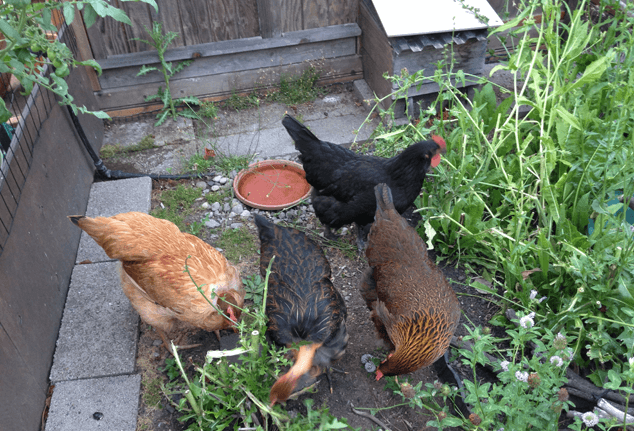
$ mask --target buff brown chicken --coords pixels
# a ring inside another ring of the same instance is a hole
[[[70,220],[91,236],[110,258],[120,260],[120,274],[123,291],[143,321],[155,328],[161,337],[167,350],[171,352],[166,333],[196,328],[212,331],[220,338],[219,330],[234,326],[241,313],[245,295],[238,269],[230,264],[220,252],[194,235],[183,233],[171,222],[138,212],[128,212],[109,217],[68,216]],[[210,305],[197,289],[192,279],[201,287],[205,295],[214,306]],[[191,276],[185,272],[186,264]]]
[[[270,391],[270,405],[286,400],[292,395],[312,384],[318,376],[325,372],[332,392],[332,385],[330,375],[331,363],[343,356],[348,340],[346,325],[347,311],[345,303],[341,295],[331,282],[331,271],[329,263],[320,247],[303,233],[295,229],[277,226],[260,215],[255,215],[255,222],[258,228],[261,245],[260,270],[265,277],[269,263],[274,256],[269,281],[266,305],[266,312],[269,319],[267,331],[267,336],[278,345],[291,348],[295,344],[300,344],[299,348],[293,351],[295,362],[288,372],[278,379]]]
[[[377,371],[377,381],[383,376],[391,376],[409,373],[430,365],[443,355],[459,322],[461,311],[457,297],[441,271],[430,259],[424,242],[418,234],[394,208],[390,188],[383,183],[375,187],[377,208],[374,222],[370,230],[366,254],[370,268],[365,274],[360,284],[361,293],[369,309],[378,334],[389,347],[390,353],[387,359],[381,363]]]

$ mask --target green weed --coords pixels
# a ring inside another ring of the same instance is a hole
[[[186,187],[180,183],[175,189],[163,191],[160,197],[161,202],[163,205],[152,210],[151,213],[155,217],[168,220],[176,224],[181,231],[186,231],[187,227],[184,222],[184,218],[192,212],[191,206],[195,200],[201,196],[202,190],[198,188]]]
[[[237,229],[229,229],[222,232],[216,244],[216,245],[222,249],[228,260],[234,263],[238,263],[244,256],[251,256],[258,252],[253,235],[246,228],[242,227]]]
[[[262,304],[265,287],[264,285],[264,281],[258,274],[254,274],[247,277],[242,278],[243,285],[246,291],[245,300],[251,300],[255,305],[257,311],[258,304]]]
[[[143,391],[143,397],[144,401],[147,406],[156,408],[159,407],[162,397],[162,392],[161,388],[162,384],[162,379],[158,376],[151,379],[143,379],[142,382],[144,388]]]
[[[157,93],[146,97],[144,101],[160,100],[163,104],[161,111],[157,114],[155,126],[161,125],[169,116],[175,119],[179,116],[190,118],[196,118],[196,113],[191,109],[190,105],[199,105],[200,101],[195,97],[191,96],[174,99],[171,92],[170,85],[170,79],[181,71],[192,62],[192,60],[182,61],[174,64],[165,60],[164,56],[168,47],[179,34],[170,31],[163,35],[162,24],[159,22],[154,22],[150,30],[146,25],[144,27],[151,40],[147,40],[138,38],[133,39],[149,45],[156,49],[161,64],[160,69],[152,66],[143,65],[136,76],[142,76],[153,71],[160,71],[163,76],[165,88],[159,87]],[[176,110],[178,104],[187,104],[189,108],[182,110]]]
[[[216,153],[215,161],[215,165],[223,174],[228,175],[230,172],[235,171],[237,172],[248,167],[252,159],[252,156],[238,155],[225,155]]]
[[[211,171],[214,164],[213,158],[205,159],[202,154],[196,153],[189,158],[185,163],[184,170],[185,173],[207,173]]]
[[[229,187],[225,187],[227,188],[222,188],[216,192],[211,192],[206,194],[205,197],[208,203],[212,204],[216,202],[222,202],[227,198],[232,196],[232,189]]]
[[[217,118],[218,113],[218,109],[214,102],[210,101],[203,101],[200,105],[198,112],[199,115],[206,118],[213,119]]]
[[[267,96],[267,100],[282,103],[288,105],[300,104],[313,100],[320,95],[323,94],[323,90],[314,86],[320,76],[319,72],[314,67],[310,67],[303,72],[299,77],[294,77],[283,76],[280,81],[280,87],[278,91],[271,92]]]
[[[452,69],[451,52],[431,77],[424,71],[392,77],[399,98],[405,96],[409,88],[435,82],[441,90],[435,102],[407,127],[379,130],[376,146],[387,155],[434,132],[446,138],[448,152],[440,165],[431,172],[417,203],[424,221],[419,233],[444,257],[458,260],[494,286],[490,288],[474,280],[472,286],[489,292],[498,304],[518,310],[527,326],[518,331],[504,316],[489,323],[504,326],[513,346],[508,366],[520,374],[501,374],[501,385],[465,383],[468,395],[484,429],[515,428],[530,423],[533,428],[556,429],[557,421],[552,418],[553,401],[540,396],[542,388],[529,390],[524,376],[534,372],[550,394],[565,381],[561,370],[555,370],[550,359],[544,368],[538,355],[551,355],[582,366],[596,386],[613,386],[625,395],[632,380],[634,325],[634,231],[626,219],[629,199],[634,193],[634,165],[628,161],[634,157],[634,113],[634,40],[630,34],[631,20],[622,10],[596,24],[582,19],[588,1],[581,1],[567,25],[559,21],[566,2],[552,0],[520,2],[520,14],[490,34],[510,30],[519,40],[507,63],[495,67],[513,75],[512,91],[498,88],[507,98],[497,101],[493,82]],[[500,353],[494,341],[474,332],[475,353],[460,352],[473,369],[484,362],[482,351]],[[568,341],[565,359],[547,343],[561,333]],[[452,83],[480,82],[472,101]],[[505,410],[509,399],[522,399],[530,418],[520,412]],[[456,426],[454,417],[450,423],[438,420],[434,427]],[[531,19],[541,7],[542,24]],[[529,346],[536,354],[522,357]],[[393,116],[393,110],[379,112],[385,117]],[[567,403],[558,403],[556,409],[568,409]],[[599,428],[609,427],[609,422],[601,420]],[[569,426],[580,430],[581,420]],[[535,332],[525,338],[527,328]]]
[[[129,146],[114,145],[106,144],[108,145],[103,145],[100,151],[100,156],[103,158],[111,158],[120,155],[147,150],[159,147],[155,144],[154,135],[146,135],[139,143]]]
[[[254,91],[246,95],[240,95],[233,91],[231,97],[223,102],[225,106],[236,110],[237,111],[249,109],[257,107],[260,105],[260,98]]]

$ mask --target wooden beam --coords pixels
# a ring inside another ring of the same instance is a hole
[[[236,71],[192,79],[184,79],[174,80],[170,83],[173,97],[194,96],[201,98],[213,98],[220,99],[229,97],[235,92],[248,92],[276,87],[279,83],[281,77],[289,75],[294,76],[298,75],[311,66],[316,67],[320,72],[321,76],[316,84],[323,85],[338,82],[343,82],[362,78],[362,66],[360,56],[355,54],[351,56],[316,60],[315,62],[305,61],[293,64],[278,66],[274,66],[264,69],[256,69]],[[99,91],[95,93],[100,109],[107,111],[118,111],[141,108],[145,109],[151,104],[144,102],[144,96],[156,93],[160,83],[155,83]]]
[[[170,80],[178,79],[195,78],[203,79],[207,76],[216,74],[236,72],[245,70],[264,69],[276,66],[298,63],[308,59],[325,59],[349,56],[356,53],[356,44],[354,38],[304,44],[300,50],[293,46],[229,54],[217,57],[205,57],[196,59],[192,64],[185,68]],[[103,90],[108,91],[115,88],[141,85],[151,83],[163,84],[165,77],[158,71],[153,71],[142,76],[137,77],[140,67],[135,66],[115,69],[107,69],[99,79]]]
[[[211,57],[244,52],[254,52],[260,50],[292,46],[297,46],[309,43],[328,41],[360,36],[361,30],[357,23],[303,30],[295,32],[285,33],[281,37],[273,39],[264,39],[260,37],[256,37],[200,44],[192,47],[183,47],[167,50],[165,57],[166,61],[176,61],[197,58]],[[158,63],[158,56],[155,51],[130,54],[112,55],[105,59],[96,60],[104,70]]]

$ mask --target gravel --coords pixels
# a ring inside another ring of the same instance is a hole
[[[262,210],[250,207],[237,199],[230,197],[226,197],[223,201],[211,203],[206,202],[202,203],[201,208],[207,211],[201,216],[201,220],[207,228],[213,229],[224,228],[237,229],[244,225],[245,221],[252,220],[254,214],[260,214],[265,216],[273,222],[277,224],[281,221],[296,221],[306,226],[310,229],[315,227],[311,220],[314,218],[314,210],[310,204],[310,198],[304,203],[289,209],[277,212]],[[220,194],[231,188],[236,172],[232,172],[230,176],[224,176],[218,175],[206,182],[199,181],[196,186],[204,185],[203,194],[206,195]],[[344,234],[348,229],[342,229]]]

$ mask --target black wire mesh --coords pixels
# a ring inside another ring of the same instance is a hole
[[[54,105],[57,101],[54,93],[35,85],[30,95],[24,95],[23,90],[18,81],[9,74],[1,74],[0,79],[0,90],[7,108],[13,113],[13,117],[8,121],[0,126],[0,256],[8,240],[24,186],[28,177],[41,127],[49,116]],[[72,28],[68,26],[58,13],[57,17],[59,24],[58,39],[69,47],[77,59],[78,53],[76,39]],[[50,74],[49,68],[45,68],[45,74]]]

